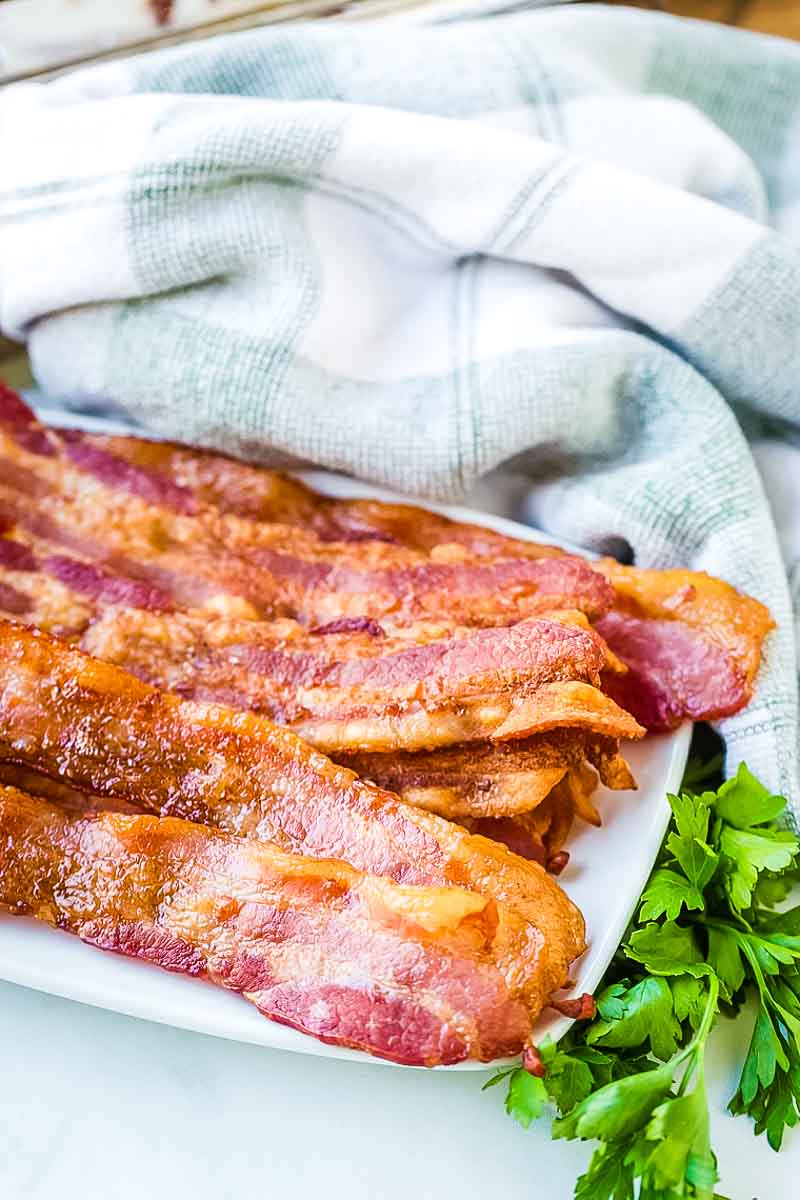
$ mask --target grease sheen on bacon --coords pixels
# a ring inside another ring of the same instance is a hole
[[[265,1016],[330,1043],[359,1049],[403,1064],[432,1066],[519,1053],[530,1035],[532,1015],[514,977],[522,980],[535,952],[528,923],[507,907],[463,889],[405,886],[361,872],[340,861],[312,861],[179,819],[109,813],[75,816],[15,789],[0,786],[0,906],[60,927],[96,947],[154,963],[168,971],[207,979],[248,998]]]
[[[559,608],[578,609],[597,623],[630,671],[625,679],[609,677],[608,690],[650,728],[669,728],[685,718],[717,717],[739,711],[749,700],[770,616],[763,606],[707,575],[686,571],[656,572],[595,563],[406,506],[322,498],[294,481],[204,451],[46,430],[13,392],[0,390],[0,524],[37,559],[35,578],[0,562],[0,610],[55,632],[77,633],[134,583],[149,590],[127,602],[154,609],[193,608],[253,618],[292,615],[311,627],[362,619],[406,622],[435,617],[472,625],[502,625]],[[95,577],[79,568],[91,564]]]
[[[282,850],[307,856],[339,858],[364,871],[418,886],[462,886],[510,906],[530,924],[537,962],[525,984],[530,1009],[536,1012],[567,977],[569,964],[583,949],[584,926],[579,911],[538,865],[521,860],[491,841],[403,802],[391,794],[360,781],[352,772],[337,766],[289,732],[256,715],[178,699],[146,685],[125,672],[39,632],[0,621],[0,759],[55,777],[86,794],[131,801],[152,811],[217,826],[229,832],[272,842]]]

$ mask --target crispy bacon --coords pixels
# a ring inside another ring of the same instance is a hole
[[[7,582],[0,582],[0,610],[14,616],[28,616],[33,610],[35,606],[33,598]]]
[[[168,610],[173,607],[169,597],[157,587],[151,584],[117,575],[87,563],[62,555],[49,555],[41,561],[41,568],[45,573],[52,576],[70,590],[109,605],[131,605],[146,610]]]
[[[113,488],[119,488],[154,505],[162,505],[179,513],[191,515],[198,511],[198,506],[191,492],[158,473],[131,464],[113,454],[93,445],[85,435],[78,431],[62,430],[58,436],[66,445],[66,457],[81,469],[101,482]]]
[[[378,754],[334,755],[335,760],[361,777],[399,795],[408,803],[457,821],[485,817],[509,817],[519,812],[526,812],[540,804],[564,776],[571,762],[583,756],[582,737],[572,739],[568,730],[551,741],[550,735],[530,740],[541,744],[539,753],[518,752],[519,742],[502,743],[478,742],[429,752]]]
[[[0,785],[16,788],[32,796],[47,800],[72,813],[83,815],[98,811],[128,812],[142,815],[143,809],[123,799],[90,796],[59,779],[55,779],[23,766],[0,761]]]
[[[446,561],[414,558],[414,551],[380,546],[382,561],[372,567],[362,548],[340,543],[323,544],[306,536],[304,546],[294,547],[300,535],[281,526],[261,527],[262,535],[256,539],[252,526],[230,531],[240,534],[229,543],[260,577],[268,580],[275,606],[307,623],[321,624],[343,617],[367,615],[379,620],[387,615],[397,622],[447,614],[454,621],[477,625],[507,624],[553,608],[578,608],[594,619],[609,609],[613,593],[599,574],[580,558],[566,557],[538,560],[523,558],[481,562],[467,558]],[[265,545],[267,530],[276,543],[275,548]],[[374,560],[376,546],[368,547]],[[288,554],[283,547],[293,546]]]
[[[343,862],[314,861],[182,820],[112,813],[76,817],[13,788],[0,787],[0,903],[17,915],[27,914],[74,934],[90,945],[157,964],[168,971],[199,977],[246,996],[264,1015],[329,1043],[351,1047],[401,1063],[432,1066],[519,1053],[528,1038],[536,1011],[527,1007],[526,973],[538,971],[538,956],[527,923],[510,908],[464,889],[406,886],[363,873]]]
[[[49,434],[37,421],[33,413],[18,394],[0,380],[0,424],[21,447],[37,455],[48,456],[56,452]]]
[[[584,993],[576,998],[555,1000],[551,1002],[550,1007],[572,1020],[593,1020],[597,1013],[597,1007],[592,994]]]
[[[549,874],[557,877],[561,874],[568,864],[570,859],[570,854],[566,851],[562,850],[550,857],[546,863],[546,868]]]
[[[5,568],[7,572],[29,574],[37,571],[60,584],[62,596],[70,595],[76,600],[85,597],[105,605],[125,604],[152,610],[168,610],[172,608],[171,598],[155,586],[111,572],[75,558],[60,554],[51,554],[39,559],[29,545],[9,537],[0,537],[0,569]],[[11,583],[0,583],[0,609],[13,614],[29,613],[36,608],[37,602],[33,596],[19,592]],[[42,595],[41,579],[26,581],[32,592]]]
[[[39,632],[2,621],[0,625],[0,759],[35,769],[90,795],[128,800],[163,815],[175,815],[274,843],[281,849],[308,856],[341,858],[361,870],[418,886],[463,886],[511,906],[529,922],[539,958],[530,1001],[532,1009],[566,977],[569,962],[583,949],[583,920],[575,907],[542,870],[506,852],[504,848],[360,781],[352,772],[337,766],[289,732],[257,716],[212,705],[187,702],[147,686],[126,673]]]
[[[92,624],[81,643],[94,656],[113,662],[151,683],[188,698],[214,700],[263,714],[293,729],[327,754],[421,749],[491,738],[512,720],[523,734],[528,703],[546,683],[550,686],[549,712],[557,711],[562,690],[569,681],[598,684],[605,657],[603,642],[592,631],[549,620],[529,620],[510,627],[474,630],[456,629],[454,635],[424,640],[425,629],[414,625],[401,636],[375,638],[372,631],[310,634],[295,622],[215,621],[189,614],[162,615],[133,610],[113,610]],[[635,736],[639,731],[630,717],[592,687],[593,707],[616,726],[612,736]],[[566,698],[561,707],[568,720]]]
[[[524,1048],[521,1061],[522,1069],[531,1075],[537,1078],[544,1078],[547,1072],[547,1068],[536,1046],[529,1044]]]
[[[0,565],[14,571],[29,572],[37,570],[39,565],[29,546],[8,537],[0,537]]]
[[[766,607],[707,574],[682,570],[657,571],[629,568],[607,559],[598,564],[615,587],[618,598],[615,608],[602,619],[598,628],[628,668],[626,675],[607,679],[605,689],[649,728],[657,730],[673,728],[687,717],[694,719],[719,718],[737,712],[750,700],[760,660],[761,644],[774,623]]]
[[[310,632],[315,635],[324,636],[333,634],[352,633],[366,633],[375,638],[386,638],[386,632],[383,627],[374,620],[367,617],[353,617],[351,618],[341,618],[320,626],[315,627]]]

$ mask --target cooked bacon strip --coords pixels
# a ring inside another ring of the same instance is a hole
[[[311,634],[296,623],[213,620],[190,614],[158,614],[134,610],[112,610],[88,629],[81,643],[90,654],[121,666],[153,684],[191,699],[214,700],[263,714],[295,730],[323,752],[335,754],[370,751],[416,750],[493,737],[496,731],[523,712],[528,701],[545,684],[552,685],[551,702],[557,704],[562,682],[598,683],[607,656],[602,642],[593,631],[549,620],[530,620],[505,628],[455,630],[455,636],[425,640],[426,628],[414,626],[402,636],[375,637],[373,631]],[[617,736],[638,731],[630,718],[597,693],[596,704],[616,716]]]
[[[219,706],[187,702],[149,687],[120,669],[90,657],[45,634],[0,621],[0,759],[35,769],[92,795],[128,800],[154,811],[217,826],[230,832],[275,843],[281,849],[306,856],[341,858],[361,870],[410,884],[466,887],[512,907],[528,921],[539,953],[533,1009],[544,994],[562,985],[570,963],[583,948],[583,921],[578,911],[542,870],[507,853],[503,848],[368,785],[305,744],[292,733],[250,713],[238,713]]]
[[[82,432],[74,430],[60,430],[57,436],[66,446],[66,457],[82,470],[112,488],[126,491],[156,506],[163,506],[176,512],[191,515],[198,512],[199,506],[190,492],[167,477],[146,469],[139,468],[92,444]]]
[[[236,605],[247,617],[292,615],[316,627],[342,618],[391,616],[406,621],[432,615],[479,626],[505,624],[554,608],[576,608],[595,619],[609,608],[614,593],[604,578],[581,559],[564,555],[538,559],[522,556],[491,561],[459,552],[457,545],[429,554],[383,542],[329,542],[312,531],[281,524],[269,525],[219,511],[151,468],[132,464],[75,432],[46,431],[10,392],[5,407],[0,397],[0,518],[40,561],[67,554],[114,576],[138,580],[157,589],[160,601],[183,607]],[[112,602],[95,587],[97,604]]]
[[[28,616],[33,610],[35,606],[33,599],[27,594],[19,590],[11,584],[6,582],[0,582],[0,610],[10,615],[17,616]]]
[[[328,636],[334,634],[341,634],[366,633],[372,638],[383,638],[387,636],[385,629],[373,618],[363,617],[340,618],[322,625],[311,629],[311,634],[321,636]]]
[[[774,624],[766,607],[727,584],[704,573],[679,570],[654,571],[626,567],[608,559],[597,563],[615,587],[618,598],[615,608],[602,619],[598,628],[629,669],[625,676],[607,679],[606,689],[650,729],[671,729],[687,717],[694,719],[719,718],[737,712],[749,701],[759,665],[762,641]]]
[[[59,554],[47,554],[37,558],[30,545],[7,536],[0,536],[0,571],[6,578],[0,582],[0,610],[11,615],[25,615],[30,623],[58,633],[73,633],[86,625],[90,615],[106,605],[125,604],[156,611],[169,611],[173,605],[168,595],[153,585],[117,574],[72,557]]]
[[[182,820],[111,813],[77,817],[10,787],[0,787],[0,903],[17,915],[27,914],[74,934],[93,946],[151,962],[176,973],[200,977],[245,996],[266,1016],[325,1041],[412,1065],[436,1066],[474,1058],[483,1061],[522,1051],[537,1011],[528,1007],[527,975],[539,969],[527,922],[503,905],[462,889],[405,886],[362,873],[344,862],[311,860]]]
[[[579,730],[559,730],[520,741],[500,743],[479,742],[425,753],[334,755],[336,761],[353,770],[361,777],[400,795],[405,801],[453,820],[462,821],[479,818],[502,818],[528,812],[540,805],[571,769],[579,768],[586,758],[597,767],[603,782],[615,789],[633,789],[636,785],[615,739],[594,738]]]
[[[336,761],[354,771],[361,777],[401,796],[406,802],[452,820],[463,821],[478,818],[510,817],[516,813],[528,811],[542,802],[567,772],[573,749],[556,747],[529,763],[527,754],[518,755],[516,742],[496,745],[485,741],[426,753],[359,754],[350,756],[334,755]],[[574,749],[575,756],[582,754],[579,743]]]
[[[505,555],[510,539],[482,526],[459,522],[411,504],[394,504],[378,501],[333,498],[321,495],[300,482],[278,472],[244,463],[224,455],[175,444],[154,442],[130,437],[89,435],[86,442],[176,483],[199,499],[223,512],[265,523],[278,523],[314,531],[323,541],[348,542],[383,541],[427,553],[445,544],[463,547],[474,555]],[[513,557],[556,557],[565,553],[558,547],[521,541],[514,544]]]

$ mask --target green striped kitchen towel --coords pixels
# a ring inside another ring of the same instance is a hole
[[[50,84],[9,86],[0,97],[0,327],[26,340],[41,388],[68,404],[123,413],[160,434],[283,462],[308,460],[438,500],[462,497],[491,471],[496,505],[514,493],[527,519],[596,550],[629,543],[639,564],[707,568],[767,602],[777,619],[754,703],[723,725],[731,767],[742,758],[797,805],[797,676],[791,599],[800,600],[800,46],[637,10],[571,6],[422,26],[391,22],[302,25],[233,35],[77,72]]]

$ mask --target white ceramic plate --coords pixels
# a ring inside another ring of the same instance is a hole
[[[76,938],[29,919],[0,914],[0,978],[70,999],[186,1029],[279,1049],[360,1061],[384,1062],[359,1052],[330,1046],[265,1018],[241,998],[203,982],[167,973],[153,966],[100,951],[83,944]],[[670,817],[665,794],[678,788],[687,757],[691,730],[688,724],[670,735],[649,737],[624,749],[640,787],[636,793],[614,793],[602,788],[597,801],[605,822],[601,830],[579,825],[568,843],[571,861],[559,880],[586,917],[589,948],[573,972],[577,991],[593,992],[619,943],[645,883]],[[299,476],[325,494],[403,500],[399,495],[326,472],[302,472]],[[428,505],[458,520],[469,520],[521,539],[552,540],[530,528],[505,519],[460,508]],[[538,1023],[537,1036],[559,1036],[570,1022],[548,1016]],[[486,1069],[482,1064],[467,1063],[443,1070]],[[109,424],[80,420],[83,426],[110,430]],[[66,424],[79,424],[72,416]]]

